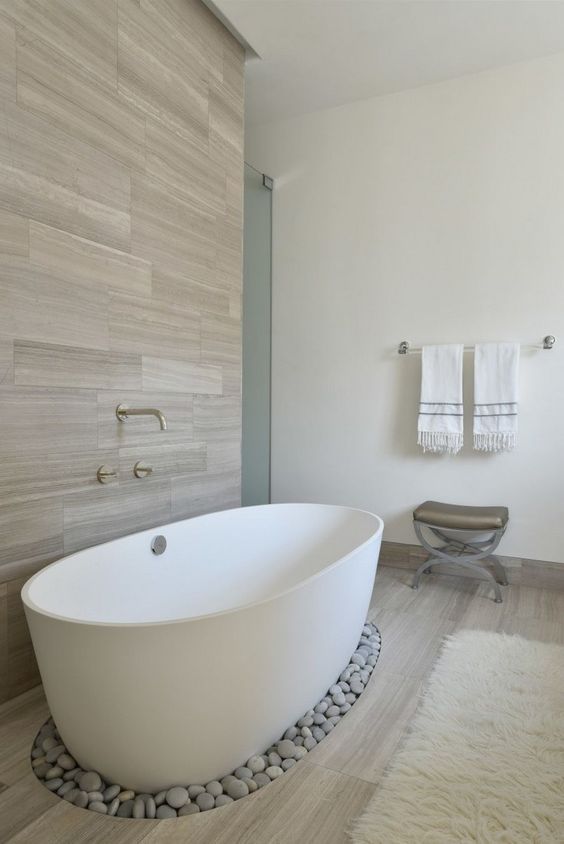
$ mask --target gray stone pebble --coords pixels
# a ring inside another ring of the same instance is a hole
[[[200,813],[200,808],[196,803],[192,803],[187,804],[177,811],[179,817],[191,814]]]
[[[229,784],[226,790],[228,795],[234,799],[232,800],[237,800],[248,795],[249,791],[248,786],[241,780],[236,780]],[[268,776],[269,769],[268,767],[265,772]]]
[[[166,794],[166,801],[168,805],[175,809],[180,808],[188,802],[189,797],[189,793],[187,789],[180,786],[176,786],[168,790]]]
[[[210,781],[206,786],[206,791],[214,797],[217,797],[223,793],[223,787],[219,781]],[[245,768],[246,771],[250,769]]]
[[[355,702],[366,686],[377,662],[382,641],[376,628],[368,622],[364,627],[358,646],[349,663],[321,700],[285,731],[282,738],[263,753],[252,756],[243,764],[219,781],[213,780],[206,784],[176,785],[152,795],[122,788],[117,784],[107,784],[97,771],[84,771],[66,749],[51,718],[39,730],[31,751],[31,763],[35,774],[49,790],[78,807],[122,818],[172,818],[211,810],[228,804],[262,788],[291,768],[329,734]]]
[[[207,792],[204,792],[196,797],[196,803],[200,810],[201,811],[208,811],[214,807],[216,798]]]
[[[90,771],[81,775],[78,782],[79,787],[86,792],[97,791],[101,788],[102,782],[101,778],[97,772]]]
[[[177,814],[176,810],[171,807],[167,804],[163,804],[157,808],[156,815],[156,819],[167,819],[176,818]]]

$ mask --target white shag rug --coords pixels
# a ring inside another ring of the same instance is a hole
[[[394,756],[366,812],[355,822],[351,838],[357,844],[471,844],[564,844],[564,646],[530,641],[521,637],[481,631],[464,631],[447,638],[405,741]]]

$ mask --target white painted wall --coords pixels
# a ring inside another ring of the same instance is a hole
[[[272,501],[298,500],[343,503],[373,510],[385,519],[387,540],[412,542],[411,509],[426,498],[471,504],[504,504],[510,507],[511,525],[499,551],[511,555],[564,562],[564,54],[316,113],[277,124],[252,127],[247,136],[246,161],[275,177],[273,252],[273,372]],[[485,456],[471,449],[472,354],[465,354],[466,445],[462,454],[450,458],[421,453],[416,444],[416,417],[419,394],[420,356],[398,357],[396,347],[403,338],[415,344],[496,340],[540,341],[549,332],[560,340],[553,351],[522,354],[520,437],[515,453]]]

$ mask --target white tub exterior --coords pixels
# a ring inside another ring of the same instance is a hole
[[[159,527],[78,552],[43,569],[24,585],[22,597],[48,702],[64,742],[83,768],[98,770],[106,780],[142,791],[154,791],[175,784],[205,783],[231,771],[256,752],[262,752],[324,695],[355,649],[366,616],[375,577],[383,524],[376,515],[343,507],[309,504],[279,504],[231,510]],[[149,545],[155,535],[163,533],[169,546],[162,556],[154,556]]]

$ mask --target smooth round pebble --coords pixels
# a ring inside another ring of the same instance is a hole
[[[199,813],[200,809],[196,803],[192,803],[187,804],[178,810],[178,816],[184,816],[192,814]]]
[[[314,737],[318,742],[322,740],[325,736],[325,734],[321,727],[316,726],[312,730],[313,739]]]
[[[311,716],[307,716],[302,718],[297,722],[297,726],[301,728],[301,727],[306,726],[312,726],[313,722],[313,715]]]
[[[282,761],[281,766],[282,770],[285,771],[289,770],[291,767],[295,766],[296,762],[296,760],[291,758],[287,758]]]
[[[242,781],[247,785],[250,794],[256,791],[258,787],[256,782],[252,778],[249,778]]]
[[[334,726],[331,721],[326,721],[322,726],[322,728],[321,728],[326,735],[330,733],[334,728]]]
[[[328,708],[328,704],[324,701],[322,701],[314,707],[314,716],[315,718],[315,713],[320,714],[324,714]]]
[[[111,801],[119,795],[121,791],[121,786],[114,784],[109,786],[104,790],[103,794],[103,798],[105,802]]]
[[[170,807],[176,809],[180,808],[188,802],[189,797],[189,793],[186,788],[179,786],[175,786],[168,790],[166,794],[166,801]]]
[[[61,745],[57,745],[46,753],[46,761],[53,764],[57,761],[58,757],[64,753],[65,748]]]
[[[44,752],[46,753],[50,750],[58,745],[58,741],[51,734],[42,741],[41,746]]]
[[[200,810],[201,811],[208,811],[214,807],[216,798],[209,793],[205,792],[196,797],[196,803]]]
[[[156,819],[171,819],[177,817],[177,812],[172,807],[165,803],[158,807],[156,813]]]
[[[236,780],[229,784],[226,790],[228,795],[235,800],[241,799],[249,794],[249,790],[246,784],[241,780]],[[266,774],[268,775],[270,768],[266,768]]]
[[[188,788],[188,794],[190,799],[193,800],[200,794],[204,793],[205,789],[202,785],[190,785]],[[156,800],[158,806],[159,804],[157,799],[159,795],[157,795]],[[223,780],[222,785],[224,786]],[[166,791],[165,794],[166,796]]]
[[[333,703],[338,706],[342,706],[345,702],[345,698],[344,694],[342,690],[340,690],[340,691],[334,694],[333,697]]]
[[[44,783],[49,790],[53,792],[58,790],[63,784],[63,779],[59,777],[54,779],[49,780]]]
[[[52,766],[45,776],[45,780],[48,781],[57,778],[62,778],[63,773],[63,769],[58,766]]]
[[[251,770],[253,775],[260,772],[264,771],[266,767],[264,760],[259,756],[252,756],[247,762],[246,766]],[[296,732],[297,735],[297,729]]]
[[[284,739],[286,739],[293,740],[298,734],[298,728],[294,726],[293,726],[286,730],[284,734]]]
[[[44,779],[47,774],[51,769],[52,766],[45,762],[44,762],[39,765],[35,767],[34,771],[37,777]]]
[[[264,772],[257,772],[253,777],[253,779],[257,785],[259,789],[267,785],[271,782],[270,777]]]
[[[282,768],[278,766],[269,766],[265,772],[270,779],[273,780],[277,778],[284,773],[283,772]]]
[[[215,808],[219,808],[233,802],[233,798],[225,794],[220,794],[215,799]]]
[[[145,814],[146,818],[150,819],[154,819],[156,816],[156,804],[154,798],[150,795],[145,801]]]
[[[80,779],[78,780],[78,784],[81,790],[88,792],[97,791],[101,788],[102,784],[101,778],[97,772],[93,771],[89,771],[81,775]],[[133,792],[131,792],[131,793],[133,797]]]
[[[223,787],[219,781],[210,781],[206,786],[206,791],[210,794],[215,798],[223,793]]]
[[[134,801],[133,799],[127,799],[121,803],[117,811],[117,816],[119,817],[128,818],[132,817],[132,813]]]
[[[294,740],[295,745],[299,746],[303,745],[304,741],[304,737],[300,735],[301,736],[297,736]],[[310,729],[308,728],[301,728],[304,729]],[[314,729],[313,726],[312,729]]]
[[[276,751],[275,751],[268,754],[268,758],[269,766],[280,766],[282,759],[281,755]],[[296,745],[292,742],[291,742],[293,749]]]
[[[351,657],[351,663],[358,666],[363,667],[366,663],[365,657],[361,654],[357,652]]]
[[[64,781],[68,781],[75,780],[79,773],[82,773],[82,770],[80,768],[76,768],[70,771],[66,771],[63,776]]]
[[[68,790],[64,795],[64,799],[70,802],[74,802],[75,797],[80,793],[80,790],[76,787],[74,783],[70,784],[75,787]]]
[[[341,715],[343,715],[351,709],[351,704],[347,702],[346,702],[340,707],[340,711]]]
[[[32,760],[32,768],[36,768],[44,764],[46,764],[46,757],[43,753],[43,755],[36,757]]]
[[[311,728],[307,727],[303,727],[302,729],[301,727],[301,735],[304,739],[311,736],[312,735]],[[294,742],[295,744],[295,739]]]
[[[293,758],[296,747],[292,741],[288,740],[282,740],[277,744],[278,749],[278,753],[281,759]]]
[[[99,801],[95,801],[88,804],[88,809],[95,812],[102,814],[107,814],[108,808],[105,803]],[[133,817],[142,817],[142,815],[137,816],[133,814]]]
[[[57,764],[66,771],[72,770],[76,768],[76,762],[73,757],[66,753],[62,753],[57,759]]]
[[[317,744],[317,740],[312,736],[309,737],[304,740],[304,747],[307,751],[311,751]]]
[[[67,793],[75,788],[75,784],[72,782],[64,782],[63,780],[63,785],[58,789],[57,794],[62,797]]]
[[[329,718],[339,714],[340,710],[340,707],[334,704],[333,705],[329,707],[326,713],[326,717]],[[344,697],[343,695],[343,703],[345,702]]]
[[[326,719],[325,714],[319,713],[315,713],[313,721],[314,721],[314,725],[320,726],[324,723]]]
[[[166,798],[166,789],[157,793],[154,797],[156,806],[158,807],[164,803]],[[189,795],[190,793],[190,787],[189,789]]]
[[[136,797],[133,804],[132,813],[132,817],[136,819],[141,819],[145,817],[145,804],[143,799],[139,797]]]
[[[336,684],[333,684],[329,689],[329,695],[333,696],[335,694],[341,691],[340,687]]]
[[[108,805],[108,815],[115,816],[120,806],[120,802],[116,796]],[[149,815],[146,816],[149,817]]]
[[[300,747],[295,749],[294,760],[298,761],[306,756],[308,751],[307,750],[304,745],[304,747]]]
[[[353,704],[356,700],[356,695],[351,691],[345,695],[345,698],[346,702]]]
[[[89,802],[105,802],[103,797],[103,793],[99,791],[95,791],[93,792],[89,792],[88,794]]]

